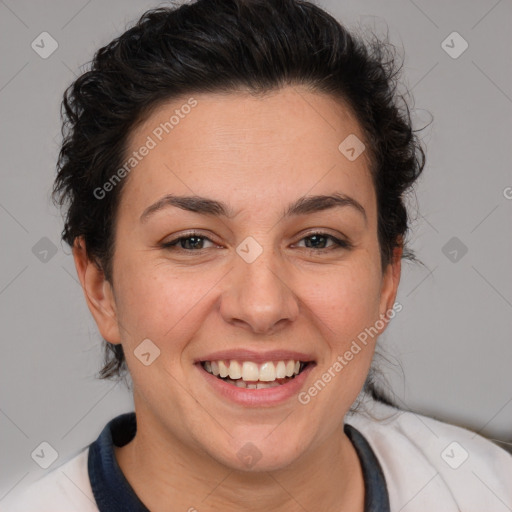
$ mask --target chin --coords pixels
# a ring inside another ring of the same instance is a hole
[[[253,435],[235,435],[225,440],[224,449],[218,451],[218,447],[224,445],[220,441],[213,446],[209,440],[210,446],[205,448],[216,461],[232,470],[247,473],[253,473],[273,471],[278,471],[286,468],[294,463],[303,455],[306,445],[304,438],[295,428],[292,433],[284,430],[279,435],[269,434],[274,427],[263,429],[260,425],[256,433],[254,429],[250,429]]]

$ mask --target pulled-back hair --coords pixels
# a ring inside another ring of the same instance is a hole
[[[425,160],[424,153],[411,125],[409,108],[397,88],[397,78],[402,66],[396,62],[394,46],[376,38],[367,41],[357,38],[321,8],[305,0],[200,0],[177,7],[158,8],[146,12],[134,26],[95,53],[89,69],[75,80],[65,92],[62,105],[63,141],[57,165],[58,173],[54,187],[54,202],[67,209],[62,239],[72,247],[78,237],[83,237],[88,257],[100,267],[111,283],[116,214],[125,179],[99,200],[94,191],[106,184],[123,164],[128,148],[128,139],[133,130],[163,103],[184,95],[246,91],[256,95],[268,93],[289,85],[301,85],[314,92],[325,93],[349,106],[361,126],[371,163],[370,169],[377,197],[379,242],[383,270],[391,261],[394,248],[403,245],[405,258],[416,259],[405,243],[409,220],[403,197],[423,170]],[[99,375],[103,378],[121,377],[127,369],[122,346],[105,343],[105,364]],[[370,377],[367,383],[368,391],[373,392]]]

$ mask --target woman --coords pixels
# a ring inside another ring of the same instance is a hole
[[[133,384],[135,412],[112,419],[95,442],[38,482],[4,510],[157,511],[163,510],[332,511],[498,511],[512,508],[512,458],[505,452],[472,432],[394,408],[372,384],[370,369],[377,339],[402,306],[396,300],[402,257],[413,257],[404,244],[408,226],[404,197],[424,168],[424,154],[412,130],[408,111],[400,109],[395,89],[396,67],[388,48],[380,43],[364,45],[320,8],[300,0],[200,0],[193,4],[150,11],[131,29],[97,52],[91,69],[76,80],[64,96],[65,132],[54,194],[68,208],[63,238],[70,244],[86,300],[107,348],[102,378],[121,377],[127,369]]]

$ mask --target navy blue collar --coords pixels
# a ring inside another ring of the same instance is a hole
[[[106,425],[97,439],[89,446],[88,465],[88,471],[91,485],[98,508],[100,512],[149,512],[149,510],[140,500],[126,479],[119,466],[115,457],[114,446],[122,446],[130,442],[136,434],[136,419],[134,411],[117,416]],[[344,430],[353,444],[360,459],[365,483],[365,512],[390,512],[389,499],[384,476],[381,467],[370,446],[362,434],[351,425],[345,424]]]
[[[88,459],[88,474],[96,503],[100,512],[150,512],[139,499],[122,472],[115,457],[114,446],[122,446],[130,442],[136,434],[136,423],[135,412],[120,415],[111,420],[104,428],[95,442],[90,445]]]
[[[345,423],[344,431],[351,441],[355,448],[360,460],[363,474],[365,489],[365,503],[364,512],[390,512],[390,505],[385,478],[381,467],[372,449],[367,441],[361,433],[351,425]]]

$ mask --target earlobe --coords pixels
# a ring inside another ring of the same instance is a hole
[[[103,271],[96,262],[90,260],[87,254],[85,243],[81,236],[75,240],[73,247],[73,256],[77,272],[84,294],[88,307],[95,320],[102,337],[107,341],[114,344],[120,343],[119,331],[116,310],[116,305],[111,283],[107,280]]]

